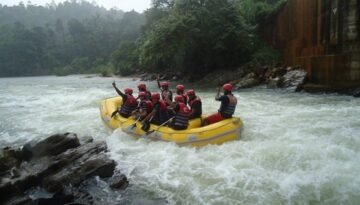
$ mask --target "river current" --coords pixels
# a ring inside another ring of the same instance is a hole
[[[245,124],[240,140],[226,143],[222,145],[212,145],[201,148],[181,147],[171,143],[155,142],[142,139],[138,140],[117,130],[111,134],[106,131],[99,116],[99,104],[101,99],[117,95],[111,85],[114,78],[104,78],[79,75],[62,77],[49,76],[45,77],[0,78],[0,146],[19,146],[31,140],[43,139],[54,133],[75,132],[79,137],[91,136],[96,140],[107,140],[110,157],[118,163],[118,168],[129,178],[130,186],[125,192],[116,192],[109,190],[99,178],[90,183],[88,190],[94,194],[99,204],[238,204],[250,205],[263,204],[287,204],[291,205],[310,204],[360,204],[360,100],[349,96],[334,94],[322,94],[292,93],[285,90],[271,90],[260,87],[234,92],[238,100],[236,115],[242,118]],[[220,104],[214,100],[215,89],[197,91],[203,102],[204,113],[216,112]],[[118,88],[131,87],[135,90],[139,80],[128,78],[116,78]],[[151,91],[157,90],[155,82],[146,82]]]

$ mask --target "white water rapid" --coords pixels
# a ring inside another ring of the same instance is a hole
[[[286,204],[290,205],[305,204],[351,204],[355,205],[360,203],[360,119],[360,99],[336,94],[322,94],[292,93],[282,90],[270,90],[260,87],[235,92],[238,102],[236,115],[241,117],[245,124],[241,139],[218,146],[207,146],[202,148],[180,147],[172,143],[156,142],[145,140],[138,140],[119,131],[109,135],[103,125],[99,116],[99,103],[101,99],[117,95],[110,84],[115,78],[106,78],[79,76],[53,77],[0,78],[0,146],[19,146],[31,140],[39,140],[59,132],[76,132],[80,137],[91,135],[97,140],[106,140],[110,151],[110,155],[118,164],[118,168],[129,178],[131,194],[112,192],[102,185],[101,179],[88,189],[99,189],[104,191],[97,196],[99,201],[109,204],[215,204],[241,204],[248,205],[265,204]],[[220,104],[214,101],[215,89],[196,92],[203,99],[203,110],[207,113],[215,112]],[[139,81],[128,78],[116,78],[118,88],[131,87],[135,90]],[[151,90],[157,90],[155,82],[147,82]]]

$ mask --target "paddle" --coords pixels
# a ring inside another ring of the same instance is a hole
[[[117,108],[111,115],[111,118],[115,117],[116,114],[120,112],[119,111]]]
[[[149,131],[148,131],[142,136],[140,137],[145,137],[156,131],[157,131],[163,126],[170,122],[174,117],[173,117],[169,119],[163,123],[159,125],[157,129],[155,130],[156,129]]]
[[[134,123],[126,128],[127,129],[134,129],[132,128],[136,127],[136,123],[140,120],[141,117],[138,117]]]
[[[151,116],[150,119],[146,120],[144,120],[140,123],[142,123],[141,129],[146,132],[149,130],[150,126],[150,122],[153,118],[153,116]]]
[[[205,126],[209,125],[208,118],[207,117],[201,120],[201,125],[202,127]],[[221,88],[220,84],[217,88],[217,93],[215,97],[215,101],[216,100],[219,98],[221,89]]]

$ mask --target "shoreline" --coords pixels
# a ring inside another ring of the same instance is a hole
[[[119,76],[122,77],[127,77],[136,78],[145,81],[155,81],[157,75],[160,75],[160,80],[174,81],[192,85],[201,88],[213,88],[228,83],[234,84],[235,90],[240,90],[246,88],[250,88],[258,86],[265,86],[269,89],[285,89],[294,92],[304,91],[308,93],[336,93],[354,96],[355,97],[360,97],[360,87],[353,86],[345,87],[336,87],[332,85],[311,84],[307,82],[307,72],[302,67],[298,66],[287,67],[279,65],[267,65],[253,64],[249,63],[239,68],[231,70],[218,70],[207,74],[198,79],[192,79],[194,76],[186,76],[170,71],[165,71],[162,73],[154,73],[140,72],[127,76]]]

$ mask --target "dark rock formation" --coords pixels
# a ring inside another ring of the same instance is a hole
[[[57,155],[71,148],[74,148],[80,146],[80,144],[79,140],[76,135],[77,134],[71,133],[66,133],[64,134],[59,134],[53,135],[44,140],[40,142],[32,142],[25,144],[22,150],[24,159],[29,160],[33,158],[39,158],[47,156],[52,156]]]
[[[237,89],[248,88],[256,86],[263,84],[267,84],[267,88],[285,88],[292,91],[300,91],[305,81],[306,75],[307,73],[301,68],[297,66],[295,67],[290,67],[286,68],[282,67],[277,67],[271,68],[264,66],[259,66],[254,70],[253,70],[237,81],[235,85]]]
[[[282,78],[281,82],[279,83],[279,87],[294,91],[300,91],[305,80],[306,74],[307,74],[304,70],[300,69],[289,69],[288,72],[283,75]]]
[[[4,202],[13,197],[17,200],[21,200],[18,196],[23,196],[24,192],[32,187],[39,186],[45,188],[48,192],[57,193],[56,197],[64,196],[64,191],[67,186],[76,187],[82,182],[87,179],[94,176],[109,177],[113,175],[116,165],[114,161],[108,158],[106,154],[107,147],[105,142],[92,142],[92,139],[87,139],[84,144],[80,144],[76,134],[69,133],[54,135],[38,143],[32,142],[27,144],[21,149],[4,148],[0,160],[0,175],[1,179],[0,188],[0,203]],[[122,180],[118,180],[118,184],[113,187],[127,187],[127,182],[126,177],[122,175]],[[27,201],[26,197],[22,197],[23,201]],[[54,204],[50,200],[48,203]],[[21,202],[14,204],[23,204]]]
[[[188,79],[180,73],[176,73],[169,71],[165,71],[159,74],[153,74],[143,73],[138,76],[143,80],[155,80],[158,75],[160,80],[180,80],[194,83],[194,87],[214,87],[222,85],[226,83],[230,83],[234,85],[236,90],[262,85],[266,85],[269,88],[284,88],[291,91],[298,91],[302,90],[307,74],[300,66],[286,67],[278,65],[265,65],[250,63],[248,63],[236,69],[230,70],[219,70],[206,74],[191,74]]]
[[[110,177],[109,183],[111,188],[118,189],[125,189],[128,185],[129,183],[125,175],[121,174],[116,174],[118,175],[114,175],[111,179]]]
[[[221,85],[225,83],[229,83],[234,84],[237,90],[245,88],[249,88],[260,85],[265,84],[269,88],[285,88],[292,91],[297,91],[301,90],[307,73],[299,66],[292,67],[272,66],[252,64],[249,63],[237,69],[230,71],[217,71],[206,75],[203,79],[199,81],[199,84],[210,86],[217,86]]]
[[[353,97],[360,97],[360,88],[356,89],[353,93]]]
[[[246,88],[248,88],[260,85],[261,83],[261,78],[253,72],[250,73],[246,75],[242,78],[239,81],[236,85],[237,89]]]
[[[197,87],[200,86],[218,86],[231,81],[234,82],[240,81],[241,77],[242,78],[249,73],[253,72],[254,68],[253,65],[245,65],[237,69],[231,70],[219,70],[208,74],[204,74],[203,78],[200,80],[198,80],[196,84],[198,84]]]
[[[5,173],[6,171],[12,169],[13,167],[17,167],[21,164],[20,163],[22,156],[22,151],[19,149],[14,149],[10,147],[6,147],[2,150],[2,154],[0,155],[4,156],[0,158],[0,177],[2,177]]]
[[[157,76],[159,76],[159,80],[163,81],[167,80],[168,81],[175,81],[183,78],[184,77],[181,72],[175,72],[170,70],[166,70],[161,73],[158,74],[154,73],[144,73],[138,74],[138,75],[142,81],[152,81],[157,79]]]

